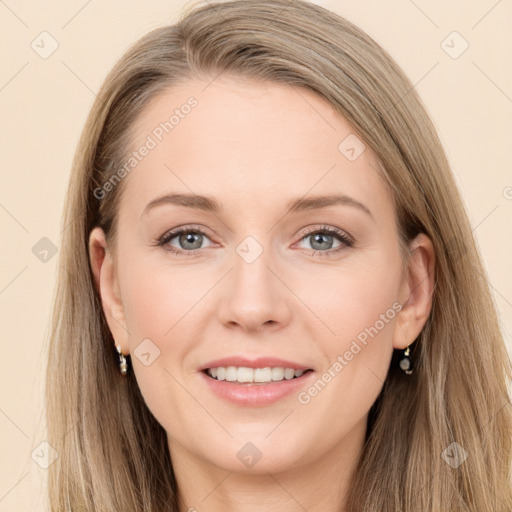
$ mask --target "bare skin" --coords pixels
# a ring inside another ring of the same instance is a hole
[[[89,236],[90,258],[108,322],[115,341],[131,359],[136,378],[149,409],[168,433],[169,447],[178,482],[182,511],[194,508],[202,512],[342,511],[349,482],[363,445],[369,410],[381,390],[394,348],[403,350],[417,338],[431,310],[434,253],[431,241],[423,234],[412,242],[407,272],[402,272],[395,215],[390,189],[378,173],[375,157],[369,147],[352,162],[337,147],[354,129],[325,100],[305,89],[226,76],[217,78],[205,89],[206,82],[195,80],[166,91],[151,102],[136,124],[133,152],[173,110],[194,96],[199,104],[142,159],[126,179],[119,212],[117,251],[104,253],[107,246],[102,229],[96,227]],[[266,406],[238,406],[212,393],[199,367],[214,359],[240,355],[252,359],[266,355],[296,361],[314,370],[305,387]],[[165,193],[194,194],[214,197],[224,209],[216,213],[168,203],[143,211],[148,203]],[[293,199],[342,193],[363,204],[369,211],[347,203],[303,211],[287,212],[287,203]],[[133,352],[146,339],[161,352],[147,367]],[[154,242],[173,228],[190,226],[196,238],[176,235],[162,247]],[[237,456],[242,448],[254,445],[262,456],[250,466]],[[355,353],[353,341],[371,325],[379,330]],[[331,380],[318,391],[307,390],[330,369]],[[354,240],[351,246],[323,228],[336,229]],[[242,256],[241,247],[258,256],[249,264]],[[332,369],[339,356],[343,358],[342,370]],[[173,255],[166,247],[181,251]]]

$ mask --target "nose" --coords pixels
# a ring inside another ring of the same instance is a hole
[[[246,260],[238,254],[233,255],[232,264],[233,268],[225,278],[218,310],[218,319],[226,326],[232,328],[236,326],[248,332],[255,332],[263,330],[278,330],[289,323],[291,315],[290,305],[294,297],[278,274],[265,250],[253,261]]]

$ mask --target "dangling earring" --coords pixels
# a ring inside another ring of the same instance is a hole
[[[408,345],[403,354],[403,358],[400,360],[399,365],[401,369],[405,374],[409,375],[413,373],[413,371],[410,357],[410,350],[409,345]]]
[[[128,367],[126,357],[122,354],[120,345],[117,345],[116,349],[119,354],[119,363],[120,371],[123,376],[127,376]]]

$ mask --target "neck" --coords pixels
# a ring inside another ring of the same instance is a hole
[[[331,447],[327,452],[315,454],[313,450],[309,461],[279,472],[265,471],[258,473],[250,473],[226,471],[194,455],[182,445],[173,439],[168,442],[177,481],[180,501],[180,512],[266,512],[270,509],[282,512],[297,512],[301,511],[316,512],[344,512],[344,505],[350,481],[357,464],[364,443],[367,417],[352,429],[338,444]]]

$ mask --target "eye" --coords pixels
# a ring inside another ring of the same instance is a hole
[[[200,227],[192,226],[177,228],[167,232],[155,241],[157,245],[174,254],[179,255],[194,256],[202,253],[202,249],[212,246],[203,246],[204,240],[210,240],[206,233]],[[328,256],[338,252],[348,247],[352,247],[355,242],[350,236],[337,228],[326,226],[322,226],[302,233],[302,237],[300,242],[309,241],[314,256]],[[338,246],[333,249],[333,243],[338,240]]]
[[[178,228],[170,231],[165,234],[157,241],[157,245],[174,254],[182,254],[193,255],[199,253],[203,247],[203,242],[209,239],[205,233],[199,228],[190,226],[186,228]],[[170,244],[175,238],[177,242],[173,245]],[[175,244],[179,244],[177,248]]]
[[[339,229],[327,226],[323,226],[312,231],[309,231],[306,235],[302,237],[301,241],[309,241],[314,255],[328,256],[329,255],[337,252],[347,247],[352,247],[355,243],[353,239],[345,233]],[[333,243],[337,240],[339,243],[338,247],[333,249]]]

